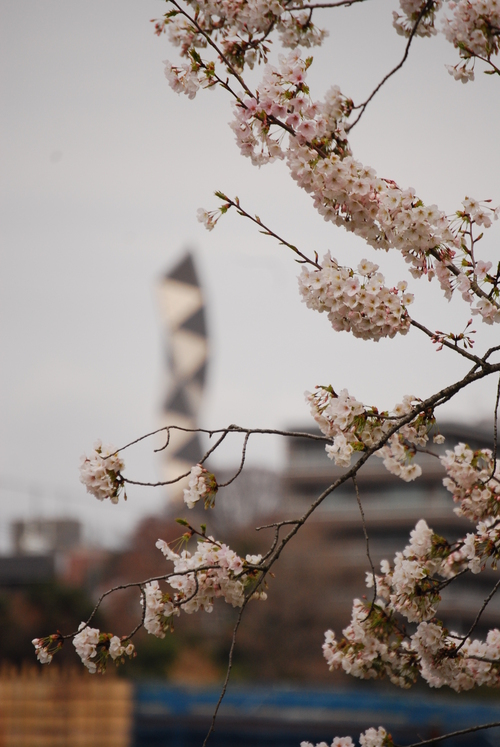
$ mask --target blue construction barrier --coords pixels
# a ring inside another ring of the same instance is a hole
[[[465,695],[448,699],[439,693],[422,696],[416,693],[387,692],[376,693],[363,688],[350,690],[324,690],[263,686],[239,687],[234,685],[229,688],[219,712],[215,731],[210,740],[210,747],[299,747],[302,740],[331,742],[334,736],[350,736],[357,739],[360,732],[369,727],[383,725],[398,744],[403,745],[425,739],[433,739],[447,733],[475,725],[500,721],[500,700],[487,702]],[[220,693],[219,688],[198,689],[151,682],[135,684],[134,747],[201,747]],[[450,747],[500,747],[500,727],[451,739],[438,743]]]

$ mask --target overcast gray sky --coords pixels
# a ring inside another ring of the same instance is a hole
[[[155,0],[56,0],[12,2],[1,0],[2,142],[2,228],[1,313],[2,326],[0,547],[6,547],[6,527],[11,518],[53,514],[83,517],[94,537],[113,544],[126,534],[139,516],[158,510],[165,498],[159,491],[131,490],[127,506],[103,506],[87,495],[78,480],[78,457],[99,438],[119,445],[155,427],[166,383],[155,293],[156,278],[175,262],[186,245],[194,247],[207,298],[212,357],[202,423],[206,426],[240,425],[277,427],[310,422],[302,391],[330,381],[337,389],[346,386],[360,400],[388,408],[408,392],[423,397],[465,372],[465,366],[446,351],[438,354],[414,331],[401,340],[363,343],[331,330],[327,320],[304,308],[296,289],[297,266],[287,252],[234,215],[226,216],[210,234],[196,220],[197,207],[216,207],[215,188],[240,197],[245,207],[308,252],[329,250],[342,262],[355,264],[364,256],[379,262],[390,282],[405,278],[405,267],[398,257],[376,256],[360,242],[318,218],[307,195],[294,186],[282,163],[256,169],[240,156],[230,131],[231,105],[223,91],[202,92],[194,102],[173,93],[164,78],[162,60],[178,58],[165,37],[155,38],[149,19],[161,16],[166,4]],[[452,213],[466,194],[500,203],[500,91],[497,79],[479,73],[474,84],[455,83],[443,66],[458,59],[444,37],[416,40],[406,67],[383,88],[353,133],[352,144],[357,158],[404,187],[413,186],[424,200]],[[366,3],[317,16],[332,32],[326,47],[315,51],[310,77],[313,98],[319,99],[333,82],[356,101],[362,99],[402,55],[404,42],[391,27],[392,1],[370,0]],[[432,328],[459,331],[470,316],[463,303],[445,303],[438,289],[422,281],[410,283],[417,297],[413,315]],[[470,390],[447,407],[446,417],[478,420],[492,413],[494,382]],[[125,456],[130,477],[158,479],[160,469],[149,445]],[[274,467],[284,463],[281,444],[257,438],[250,448],[249,462]],[[498,257],[499,224],[484,239],[485,257]],[[478,349],[498,341],[497,329],[482,329]],[[218,463],[235,463],[238,450],[230,444]]]

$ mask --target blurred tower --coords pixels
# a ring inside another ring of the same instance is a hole
[[[162,408],[161,425],[176,425],[188,428],[196,428],[198,424],[198,414],[203,392],[206,375],[208,345],[204,301],[192,254],[188,251],[176,266],[160,280],[159,299],[162,329],[167,342],[166,346],[170,385]],[[199,434],[173,430],[170,434],[170,442],[167,449],[162,453],[163,463],[163,479],[170,480],[186,472],[199,461],[203,453]],[[172,502],[181,499],[183,489],[188,484],[186,479],[167,487]]]

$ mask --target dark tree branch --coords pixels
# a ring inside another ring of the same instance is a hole
[[[481,366],[484,366],[485,361],[477,356],[461,348],[445,339],[440,339],[438,343],[456,352]],[[411,325],[419,329],[432,339],[436,336],[426,327],[412,318],[410,321]]]
[[[226,692],[230,677],[232,666],[233,657],[236,641],[237,632],[242,619],[243,613],[246,606],[251,597],[247,596],[240,610],[233,631],[231,645],[228,657],[228,664],[225,678],[219,698],[214,710],[210,727],[208,732],[204,740],[202,747],[206,747],[209,739],[215,728],[215,724],[218,712]]]
[[[487,724],[479,725],[456,731],[440,736],[410,744],[403,747],[424,747],[424,745],[433,745],[437,743],[453,737],[465,734],[473,733],[475,732],[500,726],[500,721],[498,722],[492,722]],[[398,747],[398,745],[394,745],[394,747]]]
[[[484,611],[491,600],[500,586],[500,578],[495,585],[490,593],[484,601],[480,609],[477,614],[475,619],[472,625],[469,630],[463,638],[461,642],[457,648],[456,648],[454,653],[458,653],[475,629]]]
[[[364,102],[354,107],[354,109],[361,109],[355,120],[346,127],[346,131],[348,132],[358,123],[365,111],[367,106],[382,87],[391,77],[403,67],[408,57],[411,45],[421,21],[426,12],[432,8],[433,4],[433,0],[427,0],[426,4],[422,8],[409,35],[404,54],[400,62],[388,73],[384,77]]]
[[[373,596],[369,611],[365,619],[366,620],[372,613],[377,597],[377,583],[375,569],[370,553],[369,538],[366,526],[364,511],[362,505],[356,476],[354,475],[352,479],[356,494],[357,501],[361,516],[363,532],[366,545],[366,553],[370,566],[372,574],[374,591],[373,592]]]

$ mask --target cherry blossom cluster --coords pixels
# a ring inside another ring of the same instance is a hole
[[[392,683],[404,688],[410,687],[417,679],[418,674],[432,687],[448,686],[458,692],[478,686],[498,687],[500,683],[500,631],[496,629],[490,630],[485,641],[473,640],[449,633],[440,622],[420,622],[414,635],[404,637],[393,617],[378,604],[370,608],[359,600],[354,600],[351,624],[343,632],[345,637],[340,641],[336,640],[333,631],[326,631],[323,652],[330,670],[341,669],[354,676],[364,679],[389,677]]]
[[[441,537],[435,535],[424,520],[420,520],[410,535],[410,542],[403,551],[396,553],[393,569],[385,560],[382,567],[383,576],[378,576],[374,579],[372,574],[368,572],[366,582],[369,589],[376,582],[378,595],[384,600],[390,609],[400,613],[410,622],[428,620],[434,616],[441,598],[439,584],[435,578],[436,574],[449,577],[453,572],[447,561],[450,550],[448,543]]]
[[[485,322],[491,324],[500,320],[498,277],[489,273],[493,263],[475,259],[475,245],[479,238],[474,236],[473,227],[490,228],[493,220],[497,220],[500,212],[500,207],[493,208],[489,205],[489,201],[480,202],[467,196],[462,202],[463,210],[457,212],[455,222],[457,226],[457,235],[461,237],[461,246],[462,258],[460,271],[454,279],[440,267],[436,268],[442,287],[445,291],[445,297],[451,298],[454,289],[460,292],[463,299],[471,305],[472,314],[480,314]],[[476,300],[476,306],[472,305]]]
[[[245,99],[235,106],[235,120],[232,126],[242,153],[258,165],[285,156],[293,179],[313,197],[316,209],[324,218],[364,238],[370,246],[381,249],[398,248],[412,265],[413,275],[435,274],[427,256],[431,249],[441,248],[441,261],[451,260],[450,246],[457,250],[462,242],[452,231],[448,219],[435,205],[425,206],[412,189],[402,190],[394,182],[378,178],[373,169],[365,167],[351,156],[345,133],[345,120],[352,109],[352,101],[341,94],[338,86],[330,89],[324,102],[311,102],[306,80],[310,59],[302,60],[298,53],[280,57],[280,70],[268,65],[255,99]],[[282,130],[292,131],[287,148]]]
[[[467,248],[464,237],[472,222],[488,227],[498,213],[466,197],[464,208],[456,213],[460,220],[456,227],[436,205],[425,205],[411,188],[404,190],[390,180],[378,178],[374,170],[353,159],[347,142],[345,121],[352,109],[352,102],[342,95],[338,87],[331,88],[324,103],[311,101],[306,81],[309,60],[301,60],[297,52],[281,58],[279,70],[267,65],[255,99],[245,99],[235,106],[235,119],[232,126],[242,153],[258,166],[278,158],[286,158],[293,179],[313,197],[315,207],[324,219],[360,236],[373,248],[399,250],[410,265],[410,272],[415,277],[437,277],[448,299],[458,285],[469,304],[480,298],[472,313],[479,313],[485,322],[500,321],[499,302],[481,292],[475,281],[487,276],[485,266],[477,264],[478,276],[463,290],[463,276],[468,276],[469,270],[459,271],[452,262],[459,253],[465,254],[466,267],[471,253]],[[215,223],[213,214],[205,213],[207,227],[212,228]],[[286,131],[292,132],[286,145]],[[473,262],[472,275],[476,268]]]
[[[382,726],[377,729],[372,727],[360,734],[359,743],[361,747],[392,747],[393,742],[391,737]],[[356,747],[351,737],[335,737],[331,743],[331,747]],[[302,741],[300,747],[328,747],[327,742],[322,742],[315,745],[306,741]]]
[[[326,152],[333,146],[338,149],[340,143],[347,147],[343,119],[352,109],[352,102],[342,95],[338,86],[330,88],[323,102],[313,102],[309,95],[309,89],[306,83],[307,71],[313,58],[302,60],[298,50],[286,55],[279,55],[279,69],[271,65],[265,65],[262,81],[255,97],[242,98],[234,107],[235,118],[231,125],[241,152],[259,166],[277,159],[283,159],[287,153],[284,141],[284,132],[293,133],[292,141],[296,140],[301,143],[314,143]]]
[[[202,497],[204,500],[205,508],[213,507],[215,503],[215,498],[218,488],[217,482],[215,476],[199,464],[197,464],[191,469],[190,478],[187,489],[184,489],[184,501],[191,510]]]
[[[85,667],[92,673],[104,673],[109,659],[110,658],[118,663],[119,660],[123,660],[124,655],[131,657],[135,654],[134,646],[131,642],[123,641],[118,637],[111,634],[102,633],[96,628],[92,628],[82,622],[79,627],[79,633],[73,637],[73,641],[76,651]]]
[[[179,615],[180,608],[189,615],[201,609],[211,613],[215,599],[220,597],[234,607],[240,607],[245,599],[245,592],[255,577],[254,567],[258,565],[262,559],[260,555],[247,555],[245,561],[226,545],[216,542],[211,536],[198,541],[196,551],[192,554],[184,549],[180,554],[173,551],[165,541],[159,539],[156,545],[169,561],[174,562],[174,569],[167,579],[169,584],[174,590],[173,595],[162,592],[157,581],[153,581],[145,585],[144,591],[145,603],[145,613],[144,626],[148,632],[163,639],[167,630],[172,629],[173,617]],[[254,591],[252,598],[265,600],[267,595],[262,591]]]
[[[421,466],[413,461],[418,446],[425,447],[429,438],[429,432],[435,424],[434,413],[420,413],[411,423],[403,425],[397,433],[392,434],[385,445],[376,452],[376,456],[383,459],[383,463],[387,470],[407,482],[414,480],[422,474]],[[413,403],[419,402],[417,398],[411,395],[405,395],[402,402],[394,407],[393,416],[400,417],[411,413]],[[438,434],[432,439],[437,443],[442,443],[445,438]]]
[[[383,459],[383,464],[389,472],[398,476],[406,482],[412,481],[421,475],[422,471],[420,465],[412,461],[415,451],[411,441],[402,433],[392,434],[385,446],[376,452],[376,456]],[[410,432],[415,430],[408,426],[405,431]],[[422,441],[417,433],[416,437],[421,443]]]
[[[81,457],[80,472],[80,481],[87,487],[87,492],[95,496],[98,500],[102,501],[109,498],[113,504],[118,503],[120,493],[123,489],[125,500],[124,482],[121,474],[124,469],[124,462],[116,452],[116,448],[110,445],[104,446],[99,439],[94,445],[94,450],[88,458],[85,454]]]
[[[336,331],[350,331],[355,337],[377,341],[384,337],[393,338],[397,333],[406,334],[410,326],[410,320],[406,308],[413,300],[413,294],[406,292],[407,284],[401,281],[396,288],[389,289],[385,285],[385,277],[378,272],[379,266],[364,259],[360,262],[356,271],[340,266],[328,253],[323,259],[321,269],[304,265],[299,278],[299,290],[307,307],[322,312],[326,312],[329,320]]]
[[[415,277],[437,278],[448,299],[458,287],[467,303],[477,302],[473,310],[487,323],[500,322],[497,282],[487,275],[487,263],[470,262],[471,250],[467,248],[466,240],[471,222],[487,227],[499,213],[467,197],[452,221],[434,205],[425,205],[412,188],[404,190],[391,180],[378,178],[374,170],[363,165],[352,156],[346,136],[346,120],[352,110],[352,102],[335,87],[328,92],[324,102],[312,102],[306,80],[311,58],[302,60],[298,51],[281,57],[279,69],[267,64],[255,97],[242,97],[235,106],[235,118],[231,125],[242,153],[258,166],[279,159],[286,159],[292,178],[312,197],[315,207],[323,218],[361,237],[374,249],[398,249],[410,266],[410,273]],[[385,336],[404,330],[408,320],[395,291],[389,296],[389,289],[381,288],[382,296],[392,304],[389,322],[385,323],[385,306],[374,308],[373,313]],[[347,324],[345,314],[333,314],[335,328],[350,329],[359,336],[371,337],[372,330],[364,312],[365,304],[353,310],[355,291],[352,287],[348,306],[356,323]],[[200,209],[198,218],[211,231],[220,216],[217,212]],[[493,293],[487,295],[478,285],[482,278],[494,283]],[[454,261],[457,256],[465,268],[459,270]],[[375,330],[375,340],[380,331]]]
[[[158,581],[155,580],[145,585],[144,590],[144,596],[141,600],[141,604],[145,605],[144,620],[144,628],[151,634],[159,638],[164,638],[167,631],[173,631],[173,617],[180,615],[180,608],[174,605],[169,594],[164,592],[160,589]]]
[[[125,655],[129,657],[135,656],[135,649],[133,644],[129,641],[107,633],[101,633],[99,629],[89,627],[86,623],[82,622],[79,627],[79,632],[74,636],[73,641],[76,651],[83,663],[90,673],[105,673],[109,657],[118,664],[123,663]],[[35,638],[32,642],[34,646],[38,660],[43,664],[50,663],[55,653],[62,648],[64,640],[61,634],[57,633],[43,638]]]
[[[472,312],[480,315],[486,323],[500,322],[498,291],[495,281],[487,276],[488,264],[473,263],[471,270],[459,271],[452,260],[461,253],[467,265],[471,254],[463,237],[473,219],[468,212],[458,211],[461,223],[455,230],[451,221],[435,205],[425,206],[412,189],[402,190],[395,183],[377,178],[373,170],[365,167],[349,155],[342,157],[334,153],[320,159],[315,148],[291,138],[287,156],[292,178],[313,197],[315,207],[325,220],[330,221],[361,237],[374,248],[399,250],[410,266],[410,273],[417,278],[425,275],[430,279],[437,278],[448,299],[467,277],[467,288],[459,287],[465,300],[469,303],[477,302]],[[493,293],[488,296],[478,288],[476,278],[468,279],[468,275],[473,275],[476,267],[480,277],[494,283]],[[498,212],[491,209],[491,216],[496,219]],[[492,224],[489,214],[484,225]],[[483,208],[480,218],[486,214]]]
[[[499,687],[500,683],[500,632],[497,628],[489,631],[485,641],[465,639],[447,631],[441,624],[433,622],[423,622],[418,627],[416,632],[411,638],[412,649],[418,657],[420,674],[430,686],[438,688],[446,685],[458,692],[471,689],[477,686]]]
[[[498,54],[499,50],[500,20],[500,3],[496,0],[459,0],[459,2],[449,2],[448,7],[454,12],[451,18],[445,17],[443,25],[443,31],[446,37],[458,50],[463,63],[447,69],[458,80],[464,83],[474,79],[474,58],[479,58],[491,64],[491,57]]]
[[[402,402],[394,407],[392,413],[378,411],[375,407],[367,408],[348,393],[346,388],[338,394],[331,387],[319,386],[314,393],[306,392],[305,396],[310,405],[311,413],[324,435],[333,439],[333,444],[325,447],[328,455],[339,466],[350,467],[352,455],[355,451],[363,451],[376,445],[394,426],[395,420],[411,413],[413,404],[419,400],[411,395],[405,395]],[[417,446],[423,446],[427,443],[429,431],[436,422],[432,412],[418,414],[410,423],[402,425],[398,432],[391,435],[385,445],[375,452],[383,461],[386,468],[406,481],[410,481],[421,475],[421,467],[413,462]]]
[[[62,648],[64,640],[60,634],[56,633],[44,638],[36,638],[32,640],[32,644],[34,645],[37,658],[42,664],[48,664],[52,661],[54,654]]]
[[[303,0],[290,3],[283,0],[240,0],[204,1],[186,0],[187,11],[177,5],[160,20],[155,22],[155,32],[159,35],[168,30],[170,42],[180,48],[181,57],[189,57],[196,48],[207,48],[209,39],[217,42],[227,62],[236,72],[241,72],[247,64],[251,69],[256,62],[267,61],[269,49],[266,40],[272,32],[276,32],[283,47],[294,48],[298,46],[307,48],[320,45],[328,35],[327,31],[317,28],[312,21],[312,11],[303,7]],[[460,0],[446,3],[452,17],[443,17],[443,33],[459,52],[462,62],[447,68],[453,76],[464,83],[474,79],[474,62],[476,57],[490,64],[493,73],[497,71],[491,60],[499,51],[500,8],[497,0]],[[421,37],[429,37],[436,34],[436,15],[443,5],[443,0],[400,0],[400,12],[393,12],[393,24],[398,34],[408,37],[414,34]]]
[[[155,32],[159,35],[166,31],[173,45],[180,47],[181,56],[188,56],[194,49],[207,47],[207,37],[217,42],[226,59],[236,70],[241,72],[247,64],[251,69],[257,61],[267,60],[268,48],[265,41],[271,31],[276,31],[283,47],[294,48],[299,45],[303,47],[310,47],[320,45],[328,35],[327,31],[317,28],[312,21],[312,15],[309,10],[302,9],[303,4],[302,0],[296,0],[292,3],[280,0],[186,0],[187,12],[172,10],[165,15],[163,19],[155,23]]]
[[[353,452],[365,449],[366,443],[365,439],[384,435],[384,421],[377,417],[375,411],[366,411],[364,405],[349,395],[348,389],[344,389],[337,395],[331,386],[327,387],[319,386],[314,393],[305,392],[305,396],[310,405],[311,413],[324,435],[333,439],[333,444],[325,447],[328,455],[339,466],[346,467],[350,465]]]
[[[467,534],[462,547],[457,551],[457,555],[459,554],[468,561],[467,566],[472,573],[476,574],[481,572],[486,566],[487,561],[491,559],[491,565],[496,571],[500,554],[500,529],[498,519],[489,519],[478,523],[475,534]]]
[[[398,687],[408,688],[417,680],[416,656],[408,650],[403,632],[399,629],[395,617],[386,611],[383,603],[374,604],[371,608],[358,599],[354,599],[351,622],[343,631],[344,638],[338,642],[332,630],[326,631],[323,653],[330,671],[342,669],[348,674],[363,679],[380,679],[386,676]]]
[[[447,477],[443,480],[443,484],[453,496],[454,502],[461,504],[454,510],[458,515],[466,517],[475,522],[490,518],[497,518],[500,514],[500,466],[496,462],[490,449],[474,451],[463,443],[459,443],[453,451],[447,450],[445,455],[439,458],[447,472]]]
[[[194,99],[200,87],[210,87],[210,79],[205,70],[198,64],[193,62],[185,63],[179,66],[175,66],[170,61],[166,60],[164,62],[165,67],[164,72],[169,84],[173,91],[187,95],[189,99]]]
[[[500,686],[500,630],[490,630],[485,641],[475,640],[449,632],[435,616],[441,597],[440,590],[460,572],[468,568],[476,573],[484,568],[485,557],[493,557],[495,564],[500,553],[497,548],[500,533],[495,523],[480,523],[477,534],[472,534],[452,545],[432,531],[424,520],[420,520],[410,535],[410,542],[403,551],[396,553],[393,568],[387,560],[381,561],[381,575],[367,573],[366,584],[369,589],[375,587],[375,596],[372,605],[354,599],[351,623],[343,632],[344,637],[338,642],[332,630],[326,631],[323,652],[330,670],[341,669],[354,676],[366,679],[387,677],[399,687],[410,687],[420,675],[432,687],[448,686],[459,691],[483,685]],[[418,623],[415,633],[410,636],[399,621],[396,612],[410,622]],[[441,583],[437,576],[448,580]]]

